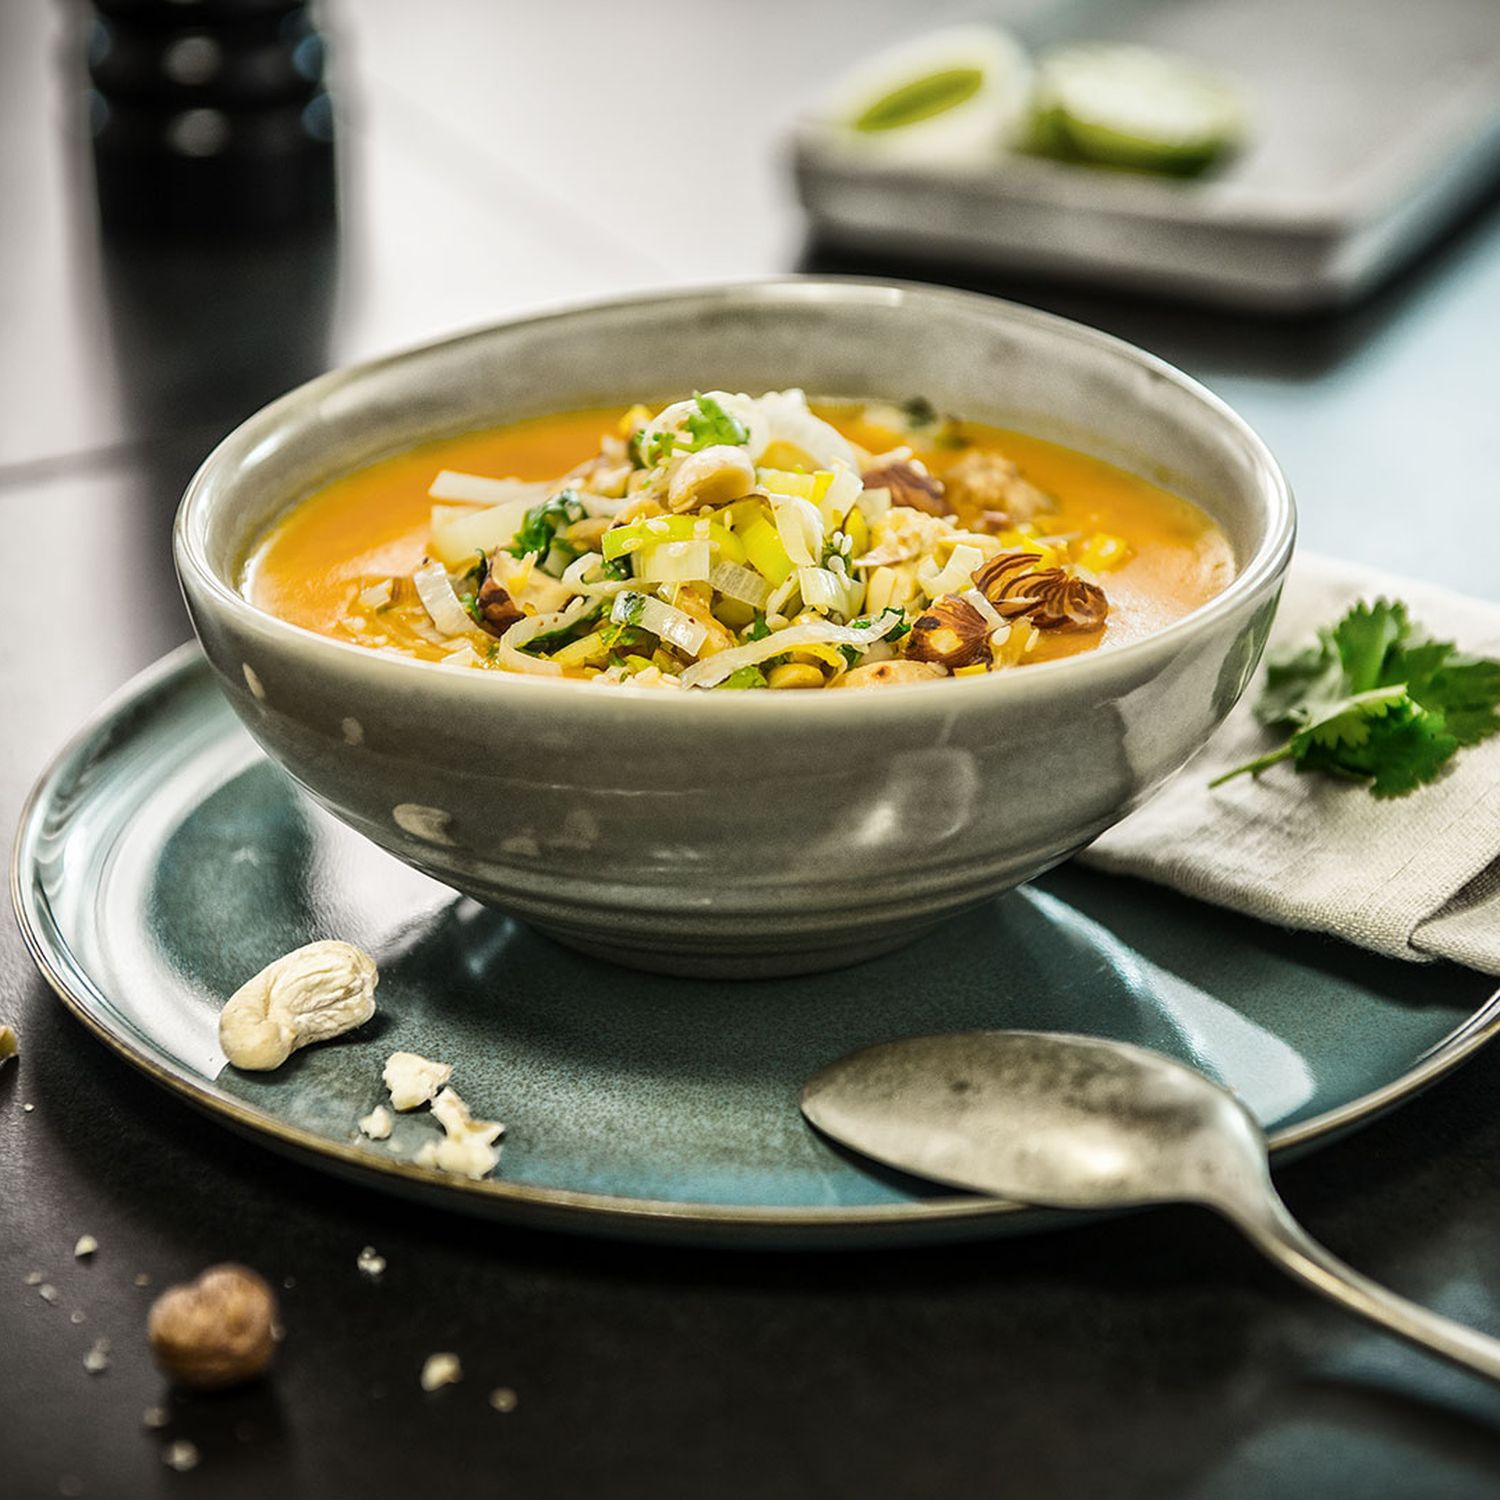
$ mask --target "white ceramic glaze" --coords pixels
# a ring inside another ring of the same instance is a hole
[[[693,973],[762,974],[836,967],[888,950],[957,910],[1042,871],[1094,838],[1178,768],[1230,710],[1258,662],[1294,537],[1292,498],[1269,452],[1237,416],[1183,374],[1120,341],[1040,312],[969,294],[914,286],[794,278],[724,285],[600,304],[518,321],[319,378],[255,415],[215,449],[189,487],[176,524],[177,563],[193,621],[228,699],[260,744],[326,808],[409,864],[570,942],[638,966]],[[280,514],[329,479],[422,441],[554,411],[709,388],[760,390],[797,385],[818,396],[926,396],[941,408],[1072,444],[1185,493],[1216,518],[1234,545],[1240,572],[1225,592],[1171,627],[1131,645],[976,679],[824,694],[667,692],[472,672],[378,654],[294,627],[251,606],[236,588],[246,552]]]

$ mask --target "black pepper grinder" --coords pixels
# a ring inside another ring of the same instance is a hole
[[[96,0],[88,50],[90,123],[101,223],[109,233],[159,232],[178,237],[212,238],[330,222],[335,212],[334,115],[325,83],[325,45],[306,0]]]

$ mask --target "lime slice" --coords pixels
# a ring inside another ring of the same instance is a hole
[[[994,26],[976,25],[951,28],[920,37],[863,60],[838,80],[824,104],[818,123],[828,143],[889,163],[955,166],[994,161],[1024,133],[1029,108],[1031,67],[1025,52],[1009,34]]]
[[[1142,47],[1099,43],[1068,47],[1048,54],[1039,63],[1031,127],[1031,149],[1045,154],[1130,169],[1183,176],[1196,175],[1237,149],[1244,136],[1244,113],[1239,93],[1219,76],[1193,62]]]

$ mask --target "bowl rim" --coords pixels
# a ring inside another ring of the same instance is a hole
[[[521,693],[525,704],[650,703],[663,719],[686,713],[697,723],[714,714],[830,714],[835,708],[816,693],[705,693],[615,684],[607,694],[580,693],[576,682],[516,673],[477,673],[419,659],[378,652],[290,623],[252,603],[214,568],[205,551],[211,484],[221,468],[232,467],[285,424],[334,395],[404,363],[482,342],[505,332],[664,303],[699,301],[729,307],[819,301],[878,309],[911,300],[956,304],[960,309],[1017,322],[1135,364],[1191,397],[1241,444],[1252,464],[1253,488],[1266,509],[1265,535],[1223,590],[1179,619],[1133,642],[1028,665],[1025,672],[999,672],[948,683],[940,696],[932,683],[896,684],[875,692],[837,693],[833,699],[856,717],[974,708],[1051,689],[1060,673],[1075,683],[1123,674],[1175,654],[1179,647],[1275,583],[1288,565],[1296,539],[1296,513],[1291,487],[1265,441],[1226,401],[1169,362],[1123,339],[1053,313],[984,294],[904,280],[857,277],[775,275],[697,283],[563,303],[337,368],[295,387],[246,418],[214,446],[188,482],[173,525],[173,551],[180,584],[191,606],[197,592],[252,635],[311,653],[329,663],[390,673],[390,683],[478,703],[478,694]]]

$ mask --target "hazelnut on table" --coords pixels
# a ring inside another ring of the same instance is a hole
[[[175,1383],[198,1389],[214,1389],[235,1385],[259,1375],[270,1365],[279,1336],[277,1299],[268,1282],[248,1267],[227,1263],[208,1268],[193,1282],[168,1288],[153,1304],[148,1318],[148,1338],[157,1364]]]

